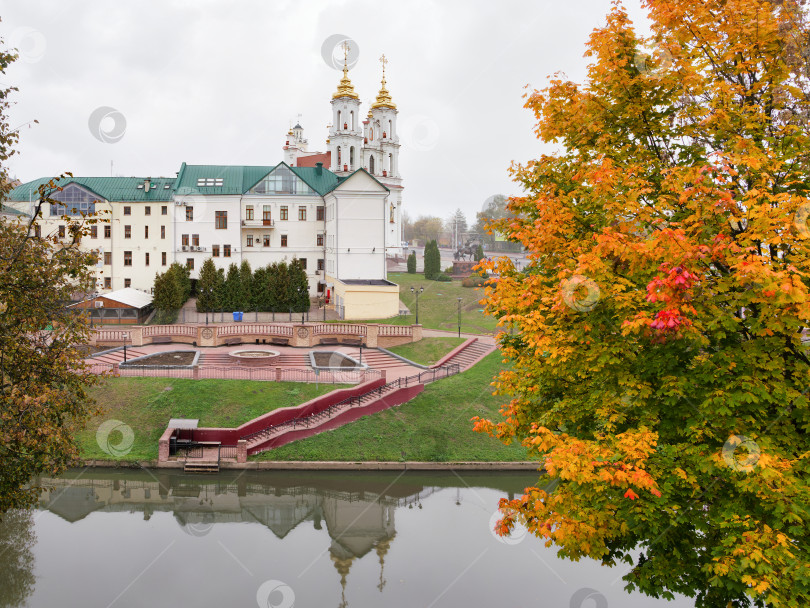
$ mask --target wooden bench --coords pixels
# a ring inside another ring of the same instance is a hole
[[[341,344],[347,345],[350,346],[363,346],[363,341],[362,339],[354,338],[345,338],[341,340]]]
[[[152,337],[151,343],[154,344],[167,344],[172,342],[172,340],[170,336],[154,336],[156,337]]]
[[[286,346],[289,345],[289,338],[273,337],[270,340],[270,344],[282,346]]]
[[[322,345],[336,345],[339,343],[337,338],[321,338],[319,344]]]
[[[242,343],[242,341],[241,337],[230,337],[224,339],[224,344],[227,345],[238,345]]]

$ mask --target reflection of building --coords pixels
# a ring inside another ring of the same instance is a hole
[[[233,483],[195,479],[179,475],[162,474],[160,479],[129,479],[122,475],[94,479],[85,474],[76,479],[41,479],[36,483],[54,489],[41,494],[38,506],[72,523],[83,519],[94,512],[142,512],[147,521],[155,512],[171,512],[182,529],[193,536],[202,536],[217,523],[257,523],[271,530],[280,540],[304,522],[312,521],[316,530],[325,530],[330,539],[329,552],[344,591],[352,564],[374,550],[380,565],[380,592],[384,585],[384,559],[395,536],[395,509],[399,506],[412,505],[433,492],[436,488],[412,485],[389,488],[379,483],[379,493],[370,491],[368,483],[349,490],[335,489],[335,482],[301,485],[291,478],[280,480],[277,485],[258,483],[244,475],[237,477]]]

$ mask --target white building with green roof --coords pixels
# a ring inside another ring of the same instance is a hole
[[[332,102],[335,119],[345,124],[334,124],[330,130],[327,153],[308,152],[300,124],[290,131],[283,149],[284,161],[276,165],[190,165],[183,162],[175,177],[71,177],[42,194],[58,202],[44,206],[36,228],[42,234],[66,235],[65,217],[103,211],[102,220],[82,239],[81,246],[98,252],[97,290],[100,294],[129,287],[151,293],[156,275],[176,261],[187,266],[196,280],[205,259],[211,257],[219,269],[247,260],[253,269],[283,260],[302,259],[308,275],[311,295],[327,295],[345,319],[385,318],[399,314],[399,287],[387,280],[386,255],[401,252],[401,178],[398,165],[399,140],[396,134],[396,110],[383,80],[381,91],[365,122],[359,121],[359,101],[345,72]],[[31,214],[40,197],[40,187],[48,184],[48,177],[17,185],[6,203],[17,212]]]

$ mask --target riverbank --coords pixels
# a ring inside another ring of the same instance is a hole
[[[379,461],[250,461],[246,463],[224,462],[220,463],[220,470],[248,470],[257,471],[280,470],[334,471],[540,471],[540,462],[435,462],[415,461],[401,462]],[[185,462],[158,463],[158,460],[141,461],[84,460],[83,466],[90,468],[149,469],[183,469]]]

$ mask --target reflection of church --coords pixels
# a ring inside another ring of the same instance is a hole
[[[146,521],[156,512],[171,512],[180,526],[191,535],[203,536],[210,527],[219,523],[241,522],[258,523],[270,529],[281,540],[305,521],[312,521],[316,530],[325,528],[330,538],[329,554],[340,579],[343,595],[352,564],[373,551],[380,566],[379,591],[384,588],[384,559],[395,536],[395,508],[415,505],[436,489],[422,486],[394,487],[392,491],[380,483],[380,494],[370,490],[368,484],[347,490],[344,483],[337,490],[334,483],[294,485],[294,479],[281,477],[277,485],[254,481],[245,474],[231,482],[207,482],[178,475],[161,474],[158,481],[148,478],[133,480],[120,475],[91,478],[86,474],[78,479],[40,479],[38,483],[55,489],[41,494],[38,506],[72,523],[83,519],[93,512],[143,512]],[[341,605],[346,606],[344,594]]]

